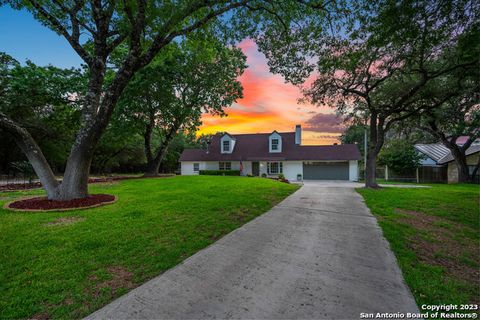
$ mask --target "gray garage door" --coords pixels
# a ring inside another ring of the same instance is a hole
[[[303,169],[304,179],[309,180],[349,180],[349,166],[348,162],[333,162],[329,163],[323,162],[311,162],[303,164]]]

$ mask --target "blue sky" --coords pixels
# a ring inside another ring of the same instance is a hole
[[[0,9],[0,50],[10,55],[22,63],[29,59],[39,65],[45,65],[52,64],[58,67],[66,68],[71,67],[79,67],[82,61],[70,46],[66,40],[38,22],[33,17],[30,13],[24,10],[20,11],[14,10],[8,6],[2,6]]]
[[[281,76],[270,73],[265,56],[259,52],[255,43],[251,39],[246,39],[238,45],[246,53],[249,67],[240,79],[244,88],[244,97],[225,110],[230,117],[218,118],[207,114],[202,118],[203,122],[200,132],[209,133],[217,131],[228,131],[234,133],[252,133],[259,132],[259,128],[266,132],[270,132],[274,130],[285,131],[292,131],[296,124],[304,125],[303,144],[330,144],[338,141],[338,121],[332,118],[332,111],[326,106],[319,107],[308,104],[297,105],[297,101],[301,96],[300,89],[290,84],[286,84]],[[38,65],[44,66],[50,64],[62,68],[79,67],[82,61],[64,38],[58,35],[34,19],[30,12],[24,10],[20,11],[14,10],[8,6],[2,6],[0,10],[0,51],[4,51],[23,64],[28,58]]]

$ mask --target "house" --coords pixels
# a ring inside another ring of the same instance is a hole
[[[458,169],[450,150],[441,143],[437,143],[433,144],[417,144],[414,146],[416,150],[424,156],[424,158],[421,162],[421,167],[437,168],[444,171],[448,183],[454,183],[458,182]],[[467,164],[469,167],[470,173],[471,175],[478,164],[480,154],[480,144],[476,141],[466,150]],[[459,141],[457,139],[457,144],[462,145]]]
[[[241,170],[241,175],[247,175],[276,177],[281,173],[289,180],[315,179],[330,180],[343,180],[358,181],[358,161],[361,157],[358,147],[354,144],[314,146],[305,146],[301,144],[301,126],[297,125],[294,132],[279,133],[279,132],[252,134],[218,134],[213,137],[207,150],[201,149],[185,149],[180,158],[182,175],[192,175],[199,174],[200,170]]]

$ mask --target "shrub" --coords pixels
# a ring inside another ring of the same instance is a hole
[[[267,176],[267,174],[266,173],[262,173],[261,176],[262,178],[266,178]]]
[[[396,173],[404,174],[409,172],[415,169],[420,166],[420,162],[424,157],[423,155],[417,152],[413,146],[409,141],[403,140],[397,139],[399,140],[392,140],[387,143],[379,154],[378,157],[378,165],[386,165]]]
[[[285,180],[285,178],[284,174],[280,173],[278,176],[278,179],[281,180]]]
[[[228,176],[238,176],[240,175],[240,171],[238,170],[200,170],[199,173],[201,175],[209,175]]]

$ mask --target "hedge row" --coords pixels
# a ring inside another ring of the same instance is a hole
[[[210,175],[229,176],[239,176],[240,174],[240,170],[200,170],[199,173],[201,175]]]

